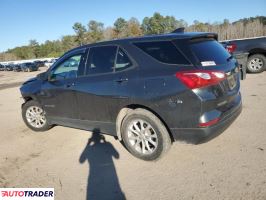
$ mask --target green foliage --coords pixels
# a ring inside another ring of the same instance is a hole
[[[90,44],[90,42],[95,42],[99,41],[103,39],[103,34],[104,24],[100,22],[94,21],[96,20],[91,20],[88,24],[88,31],[87,36],[88,36],[87,40]]]
[[[182,19],[180,20],[175,19],[175,17],[171,16],[163,16],[159,13],[156,12],[152,17],[145,17],[143,20],[142,25],[142,29],[145,35],[146,34],[159,34],[172,32],[174,30],[181,27],[186,27],[187,25],[187,23],[183,20]]]
[[[30,40],[28,45],[14,48],[0,54],[0,61],[6,60],[25,59],[48,57],[59,57],[65,52],[73,48],[84,44],[98,42],[98,41],[107,40],[118,38],[137,36],[152,34],[157,34],[168,33],[180,27],[186,27],[186,31],[197,31],[214,32],[218,33],[220,39],[228,39],[266,35],[266,16],[261,16],[244,18],[232,23],[227,19],[225,19],[221,22],[207,23],[203,23],[197,20],[194,20],[193,24],[189,26],[183,19],[178,20],[173,16],[163,16],[157,12],[150,17],[145,17],[141,24],[136,18],[132,18],[127,21],[123,18],[119,18],[114,22],[113,27],[109,27],[105,28],[103,23],[92,20],[87,23],[87,28],[82,24],[78,22],[73,25],[73,29],[76,35],[65,35],[59,40],[52,41],[48,40],[42,44],[40,44],[35,40]]]
[[[75,36],[71,35],[65,35],[67,36],[63,36],[61,39],[61,43],[62,51],[64,52],[68,51],[68,50],[78,46],[78,42],[77,44]]]
[[[250,22],[254,22],[254,21],[258,20],[264,25],[266,25],[266,16],[255,16],[257,17],[244,18],[239,20],[235,22],[232,23],[234,24],[238,22],[243,22],[245,25]]]
[[[79,24],[78,22],[74,24],[73,27],[72,27],[76,34],[76,43],[77,41],[79,45],[83,45],[85,40],[85,36],[86,30],[85,26],[83,26],[80,22]]]
[[[117,35],[121,34],[127,27],[127,22],[123,17],[122,19],[121,17],[117,19],[114,23],[114,30]]]

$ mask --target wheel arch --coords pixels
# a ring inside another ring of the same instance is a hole
[[[33,100],[36,101],[37,101],[36,98],[33,97],[33,96],[27,95],[29,96],[25,96],[21,97],[24,99],[24,104],[23,102],[22,106],[29,101]]]
[[[250,50],[249,49],[249,53],[248,57],[249,57],[256,54],[261,54],[265,56],[266,58],[266,49],[260,48],[254,48]]]
[[[118,140],[122,141],[121,130],[121,126],[123,122],[123,121],[127,114],[129,114],[132,110],[139,109],[139,108],[142,109],[146,110],[150,112],[160,119],[161,121],[164,125],[167,130],[172,141],[174,141],[173,135],[172,134],[169,128],[165,122],[157,112],[156,112],[152,109],[146,106],[138,104],[131,104],[126,106],[120,110],[116,119],[116,128],[117,136]]]

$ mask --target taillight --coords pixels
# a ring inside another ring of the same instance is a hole
[[[219,118],[216,118],[214,119],[204,123],[200,123],[199,126],[200,127],[206,127],[216,124],[219,120]]]
[[[236,49],[237,45],[236,47],[236,44],[230,44],[226,46],[226,48],[229,53],[233,53]]]
[[[175,75],[177,78],[189,88],[192,89],[204,87],[217,84],[226,78],[225,73],[221,71],[202,70],[192,70],[194,71],[189,71],[177,72]]]

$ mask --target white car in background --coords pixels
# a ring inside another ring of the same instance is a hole
[[[49,61],[46,61],[44,64],[44,65],[49,68],[51,66],[57,61],[57,59],[53,59]]]

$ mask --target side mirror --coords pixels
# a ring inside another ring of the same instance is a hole
[[[51,73],[49,74],[48,75],[47,81],[48,80],[50,82],[56,81],[55,80],[55,76]]]
[[[48,80],[48,73],[46,72],[45,72],[38,74],[37,77],[42,80],[44,81]]]

